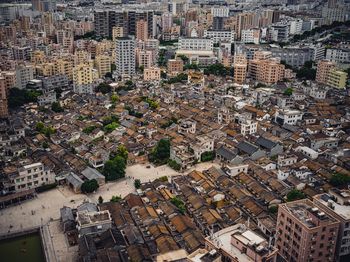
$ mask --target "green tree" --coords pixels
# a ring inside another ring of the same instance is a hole
[[[134,184],[135,188],[138,189],[141,187],[141,183],[140,179],[135,179]]]
[[[27,103],[33,102],[37,102],[37,98],[43,93],[40,91],[35,90],[19,89],[14,87],[9,89],[8,100],[8,104],[9,108],[16,108],[22,106]]]
[[[268,208],[269,213],[273,214],[277,214],[278,210],[278,206],[276,205],[274,206],[272,206]]]
[[[114,93],[114,94],[111,95],[111,102],[115,104],[116,103],[119,101],[119,96],[118,95]]]
[[[182,214],[184,214],[186,210],[184,202],[179,198],[177,197],[175,197],[171,199],[170,202],[176,206]]]
[[[287,195],[287,202],[295,201],[296,200],[303,199],[305,198],[305,194],[303,192],[296,189],[294,189],[290,191]]]
[[[331,185],[336,186],[345,186],[345,185],[349,184],[350,181],[350,177],[344,174],[338,173],[334,173],[331,178],[330,181]]]
[[[181,165],[179,164],[174,160],[169,159],[167,163],[168,163],[169,166],[173,169],[177,171],[180,171],[181,169]]]
[[[96,92],[101,92],[102,94],[106,94],[111,92],[111,86],[109,84],[105,83],[103,83],[99,84],[96,88]]]
[[[185,65],[189,60],[189,58],[187,56],[183,55],[178,55],[178,57],[182,59]]]
[[[85,181],[82,185],[81,187],[81,191],[84,193],[91,193],[97,190],[99,187],[98,183],[96,179],[92,179],[92,180]]]
[[[91,126],[89,126],[83,129],[82,131],[86,134],[91,134],[97,127],[93,125]]]
[[[128,157],[128,151],[124,145],[122,144],[120,144],[117,149],[117,156],[118,156],[122,157],[125,161],[125,163],[127,163]]]
[[[226,76],[230,74],[230,68],[226,68],[223,64],[219,63],[218,63],[211,65],[204,69],[204,74],[208,75],[213,74],[211,75],[222,76]]]
[[[43,131],[45,127],[44,123],[40,122],[39,121],[36,125],[36,131],[41,132]]]
[[[168,177],[166,176],[162,176],[158,178],[160,181],[164,182],[168,182]]]
[[[100,197],[99,195],[98,202],[100,204],[102,204],[104,200],[101,195]]]
[[[149,157],[149,160],[152,162],[163,164],[165,164],[168,160],[170,156],[170,141],[167,139],[161,139],[157,144],[155,148],[152,151]]]
[[[102,172],[104,176],[105,176],[107,181],[110,181],[117,180],[117,179],[125,177],[125,173],[126,165],[125,160],[124,158],[120,156],[116,156],[114,159],[110,160],[108,160],[105,164]]]
[[[120,201],[122,199],[120,195],[118,196],[114,196],[114,194],[110,200],[110,202],[115,202],[115,203]]]
[[[211,161],[215,159],[215,152],[211,151],[208,151],[201,154],[201,161],[204,162]]]
[[[57,113],[65,111],[64,110],[61,106],[59,102],[53,102],[51,106],[51,110]]]
[[[113,122],[109,124],[105,126],[104,126],[103,130],[107,133],[111,133],[113,131],[120,126],[119,125],[119,124],[115,122]]]
[[[293,93],[293,88],[288,88],[284,91],[284,95],[291,96]]]

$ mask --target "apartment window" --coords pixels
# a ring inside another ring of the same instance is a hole
[[[320,248],[323,248],[324,246],[324,244],[322,242],[320,245]]]

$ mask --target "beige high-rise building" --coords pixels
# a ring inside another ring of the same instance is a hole
[[[56,74],[60,74],[67,75],[67,76],[69,80],[73,80],[73,63],[74,62],[63,59],[58,59],[54,62],[55,64],[55,70]]]
[[[255,54],[254,55],[253,59],[258,60],[263,60],[268,59],[272,57],[272,52],[268,51],[257,51],[253,53]]]
[[[0,77],[3,77],[5,80],[5,86],[7,91],[11,88],[15,87],[16,85],[16,72],[14,71],[2,71],[4,72],[0,72]]]
[[[8,117],[8,102],[7,97],[8,91],[6,87],[6,81],[4,77],[2,76],[0,76],[0,118],[4,118]]]
[[[41,64],[45,62],[46,61],[46,57],[44,52],[39,50],[36,50],[32,52],[31,57],[31,62],[35,64]]]
[[[176,59],[169,59],[167,63],[167,71],[168,75],[173,76],[171,75],[176,75],[182,72],[183,72],[183,70],[184,64],[182,59],[178,58]]]
[[[238,54],[234,56],[234,65],[233,63],[234,71],[234,80],[235,82],[240,84],[244,83],[244,82],[246,78],[248,65],[246,57],[244,54]]]
[[[239,84],[243,84],[244,83],[246,79],[247,69],[247,62],[243,63],[234,63],[234,81]]]
[[[304,199],[279,205],[276,232],[277,235],[275,244],[279,251],[280,256],[286,261],[304,262],[307,261],[335,261],[335,252],[340,222],[329,212],[325,209],[321,211],[314,203],[307,199]]]
[[[161,75],[160,68],[152,67],[150,68],[145,68],[144,71],[144,80],[147,81],[160,80]]]
[[[36,66],[36,73],[41,76],[52,76],[56,74],[56,71],[55,64],[51,62],[47,63],[44,63],[40,65]]]
[[[237,22],[236,30],[236,34],[239,40],[241,37],[241,31],[246,29],[257,28],[259,27],[259,14],[255,12],[245,12],[247,13],[242,13],[238,14],[236,22]]]
[[[274,59],[258,60],[255,59],[250,61],[249,66],[249,74],[252,79],[261,82],[268,84],[274,84],[278,82],[279,81],[283,80],[284,76],[285,66]]]
[[[112,38],[114,42],[117,38],[124,37],[124,31],[123,27],[113,27],[112,30]]]
[[[73,86],[74,92],[81,94],[82,93],[87,93],[92,94],[93,92],[93,84],[95,79],[94,75],[93,68],[90,63],[86,63],[84,64],[80,64],[74,67],[73,72]]]
[[[318,62],[317,67],[316,78],[316,82],[324,84],[327,84],[328,79],[330,71],[337,66],[332,62],[328,60],[322,60]]]
[[[108,55],[98,55],[100,56],[96,56],[95,61],[95,65],[98,72],[100,78],[104,77],[106,74],[111,72],[111,63],[112,61],[110,56]]]
[[[75,66],[83,63],[91,63],[91,54],[88,52],[84,50],[79,50],[75,52],[74,59],[74,64]]]
[[[340,70],[338,70],[334,68],[335,69],[330,70],[329,75],[328,73],[327,85],[333,88],[340,89],[345,89],[346,85],[347,77],[347,73]]]
[[[153,60],[152,58],[153,52],[148,50],[140,50],[138,51],[137,52],[137,63],[138,67],[149,68],[152,66],[152,62]]]
[[[57,43],[60,44],[70,52],[74,51],[73,50],[74,40],[74,36],[72,31],[68,30],[57,30],[56,33]]]
[[[143,20],[140,20],[136,22],[136,38],[137,40],[146,41],[148,38],[148,26],[147,21]]]

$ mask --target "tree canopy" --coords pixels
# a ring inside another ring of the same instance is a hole
[[[51,106],[51,110],[57,113],[61,112],[65,111],[64,110],[60,104],[59,102],[53,102]]]
[[[41,92],[36,90],[32,90],[20,89],[14,87],[9,89],[8,102],[9,109],[10,108],[16,108],[22,106],[27,103],[33,102],[37,102],[37,98],[43,93]]]
[[[140,179],[135,179],[134,184],[135,188],[138,189],[141,187],[141,183]]]
[[[305,194],[303,192],[296,189],[294,189],[290,191],[287,195],[287,202],[295,201],[296,200],[303,199],[305,198]]]
[[[107,161],[104,165],[102,173],[106,178],[107,181],[110,181],[117,180],[117,179],[125,177],[125,173],[126,165],[124,158],[120,156],[116,156],[114,159],[110,160]]]
[[[91,193],[98,189],[99,187],[98,183],[96,179],[92,179],[92,180],[85,181],[82,185],[81,187],[81,191],[84,193]]]
[[[338,173],[334,173],[331,178],[330,181],[331,185],[336,186],[344,186],[350,183],[350,177],[344,174]]]
[[[160,164],[165,164],[168,160],[170,156],[170,141],[167,139],[161,139],[157,144],[155,148],[153,148],[153,149],[149,156],[149,160],[152,162],[154,162]]]
[[[105,83],[103,83],[99,84],[96,88],[96,92],[101,92],[102,94],[106,94],[111,92],[111,86],[109,84]]]

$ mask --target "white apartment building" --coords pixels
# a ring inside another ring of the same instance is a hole
[[[255,121],[247,119],[247,120],[241,122],[241,134],[245,135],[249,135],[253,134],[257,132],[257,128],[258,124],[257,121]]]
[[[331,8],[325,7],[322,9],[322,16],[324,19],[326,24],[330,24],[336,21],[344,22],[346,18],[347,7],[346,9],[344,5],[344,8],[339,7],[335,8]]]
[[[310,48],[313,50],[312,55],[312,60],[315,61],[323,60],[325,57],[325,46],[320,43],[319,43],[315,45],[310,45]]]
[[[211,9],[211,13],[213,17],[229,17],[229,9],[230,8],[222,6],[224,7],[212,7]]]
[[[129,37],[125,37],[121,38],[117,38],[116,43],[116,59],[115,63],[116,65],[115,76],[119,77],[124,75],[131,76],[135,74],[135,41],[133,38]]]
[[[326,59],[337,63],[349,63],[350,61],[350,49],[337,49],[331,48],[326,50]]]
[[[179,49],[181,50],[200,51],[212,51],[213,49],[213,39],[203,38],[185,38],[183,37],[179,39]]]
[[[207,38],[212,39],[215,44],[220,42],[224,42],[233,43],[235,38],[235,32],[230,30],[204,30],[204,37]]]
[[[249,29],[243,30],[241,32],[241,42],[246,43],[250,43],[259,44],[260,40],[260,29],[254,28],[253,29]]]
[[[277,123],[282,125],[287,124],[292,125],[296,125],[297,122],[302,120],[303,114],[304,113],[298,110],[281,110],[277,112],[275,116],[275,120]]]
[[[34,79],[34,69],[32,65],[21,64],[16,67],[16,87],[19,89],[25,89],[26,87],[26,86],[30,80]]]
[[[302,34],[303,19],[302,21],[302,19],[298,19],[296,20],[290,21],[290,35],[297,35]]]
[[[41,163],[37,162],[32,164],[25,165],[17,170],[16,175],[10,179],[9,183],[5,185],[7,189],[14,189],[8,191],[13,191],[18,192],[39,187],[46,184],[51,184],[55,182],[55,174]]]

